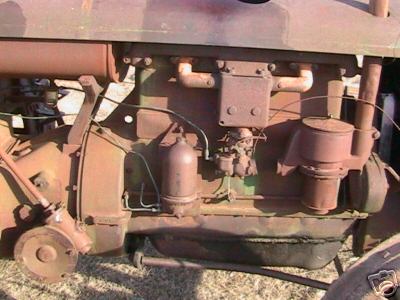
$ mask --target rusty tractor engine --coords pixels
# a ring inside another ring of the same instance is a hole
[[[394,42],[400,34],[396,19],[400,14],[400,4],[393,1],[389,14],[389,1],[371,1],[355,7],[351,1],[283,1],[143,0],[134,5],[124,1],[55,1],[45,11],[28,1],[0,1],[0,195],[1,256],[14,256],[22,270],[37,280],[54,283],[74,271],[78,255],[123,255],[137,253],[146,237],[163,256],[233,264],[265,266],[293,266],[310,269],[321,268],[333,260],[347,236],[354,235],[354,252],[363,253],[399,229],[395,220],[384,222],[395,202],[396,172],[387,164],[396,162],[396,131],[395,114],[390,112],[382,99],[398,97],[399,83],[391,74],[399,74],[400,66],[393,58],[400,45]],[[84,101],[72,124],[65,124],[65,116],[58,106],[58,101],[72,90],[55,79],[78,80],[81,87],[71,89],[84,95]],[[129,67],[135,70],[134,89],[124,100],[118,101],[107,94],[112,82],[123,82]],[[361,74],[359,93],[353,95],[344,82]],[[101,104],[112,102],[115,107],[105,118],[99,119],[97,113]],[[136,264],[145,264],[145,257],[136,257]],[[351,23],[355,32],[343,32]],[[355,55],[363,56],[362,68]],[[15,126],[16,119],[22,120],[22,126]],[[340,11],[341,23],[336,22]]]

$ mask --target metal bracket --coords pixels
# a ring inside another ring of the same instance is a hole
[[[85,93],[85,97],[82,106],[78,115],[69,133],[67,143],[74,145],[81,145],[83,140],[83,136],[88,129],[91,121],[91,116],[94,111],[95,110],[98,98],[103,89],[97,82],[94,76],[85,75],[80,77],[79,81]]]

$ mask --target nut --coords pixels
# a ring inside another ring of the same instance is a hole
[[[150,66],[151,65],[153,61],[152,62],[152,58],[148,57],[145,57],[143,61],[144,65],[146,66]]]
[[[271,73],[272,72],[276,70],[276,65],[272,63],[273,64],[270,64],[268,65],[268,69]]]

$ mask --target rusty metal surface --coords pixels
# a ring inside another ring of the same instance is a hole
[[[162,172],[162,181],[161,198],[163,202],[165,210],[179,217],[186,215],[199,201],[198,188],[198,180],[197,176],[198,170],[198,158],[196,153],[192,146],[188,144],[186,140],[182,137],[178,137],[176,141],[166,152],[165,156],[163,157]]]
[[[56,41],[0,39],[0,77],[4,78],[33,77],[37,78],[44,77],[55,78],[76,79],[82,75],[92,75],[102,81],[110,80],[115,81],[122,80],[126,73],[127,67],[121,64],[120,60],[122,55],[120,45],[107,42],[99,42],[95,41],[89,42]],[[0,3],[0,15],[3,10]]]
[[[2,161],[4,161],[5,165],[9,168],[12,173],[18,180],[33,196],[36,201],[41,204],[43,208],[47,208],[50,206],[50,202],[46,199],[33,183],[25,176],[18,166],[14,161],[11,156],[7,153],[1,148],[0,149],[0,157]]]
[[[389,182],[386,176],[385,164],[376,153],[372,153],[371,157],[369,158],[362,171],[354,171],[349,173],[349,189],[351,201],[353,206],[360,211],[371,213],[379,213],[384,206],[388,191],[389,186]]]
[[[300,172],[305,175],[302,202],[305,206],[314,210],[319,214],[326,214],[331,210],[337,207],[340,182],[347,174],[350,168],[361,169],[365,162],[357,157],[352,157],[352,143],[354,130],[354,126],[346,122],[331,118],[310,117],[302,119],[302,124],[294,131],[283,159],[278,162],[278,173],[286,176],[292,172],[298,167]],[[367,153],[371,153],[369,148],[362,150]],[[356,160],[359,164],[351,164],[352,160]]]
[[[0,19],[0,34],[22,24],[15,22],[15,10],[21,9],[25,27],[16,36],[45,35],[50,38],[36,43],[30,40],[10,41],[0,40],[0,53],[14,61],[3,62],[5,75],[74,76],[87,70],[102,78],[112,79],[117,68],[111,40],[150,42],[146,44],[130,43],[121,61],[136,66],[136,87],[102,124],[90,125],[90,115],[96,111],[96,99],[102,90],[90,76],[90,83],[81,81],[87,96],[82,111],[72,129],[56,133],[61,138],[48,149],[49,135],[26,142],[11,151],[18,166],[26,168],[24,176],[53,201],[72,203],[67,211],[52,205],[46,212],[51,215],[45,221],[63,232],[79,252],[92,254],[117,255],[124,253],[125,237],[150,236],[161,252],[178,256],[204,257],[219,260],[244,259],[258,264],[289,265],[310,268],[321,267],[333,259],[345,238],[352,232],[354,223],[368,214],[356,212],[346,193],[339,194],[339,186],[349,169],[361,170],[369,155],[373,142],[372,109],[364,105],[357,108],[356,127],[340,119],[342,104],[338,98],[345,92],[341,76],[352,76],[360,72],[354,56],[292,51],[301,50],[318,52],[359,53],[368,54],[360,95],[373,102],[378,89],[380,65],[376,68],[374,55],[387,55],[397,47],[395,37],[400,30],[395,26],[398,4],[394,4],[390,18],[378,18],[369,13],[367,1],[333,0],[309,1],[273,0],[257,6],[232,0],[167,1],[151,0],[108,2],[53,1],[45,12],[31,6],[31,2],[0,1],[0,18],[6,8],[8,16]],[[1,210],[3,231],[24,229],[19,223],[27,223],[33,228],[31,208],[26,206],[25,187],[8,184],[15,174],[1,175],[1,191],[12,199]],[[202,159],[203,145],[197,135],[199,131],[207,136],[216,164]],[[286,177],[277,175],[276,166],[287,146],[291,146],[284,162],[292,173]],[[47,247],[36,256],[42,260],[54,259],[54,251]],[[51,38],[81,40],[104,40],[109,42],[50,42]],[[171,147],[176,137],[187,137],[187,144],[179,142]],[[68,12],[58,18],[58,9],[68,5]],[[382,15],[382,5],[373,8],[375,15]],[[353,140],[362,141],[358,144],[360,151],[353,151]],[[356,32],[340,30],[351,23]],[[19,56],[23,57],[14,71],[11,67]],[[309,97],[322,95],[322,100],[310,101]],[[21,51],[13,56],[12,45]],[[88,58],[88,70],[82,67]],[[162,204],[159,210],[160,184]],[[218,155],[228,160],[218,162]],[[165,116],[166,108],[174,113]],[[33,52],[24,49],[31,44]],[[66,56],[65,62],[57,54]],[[55,59],[47,62],[45,56]]]
[[[260,63],[239,62],[227,61],[221,75],[221,86],[219,96],[219,117],[218,122],[220,126],[229,127],[256,127],[263,128],[267,126],[271,91],[273,84],[273,80],[271,74],[268,70],[266,64]]]
[[[92,242],[83,229],[78,227],[68,211],[61,207],[57,207],[54,203],[60,202],[60,199],[54,199],[48,200],[30,180],[29,178],[25,176],[23,172],[14,161],[10,155],[0,148],[0,157],[4,162],[14,176],[18,179],[18,183],[25,187],[28,192],[32,194],[36,203],[40,204],[44,210],[44,214],[46,217],[45,223],[51,225],[60,230],[70,238],[76,247],[81,253],[85,253],[89,251]]]
[[[223,236],[227,237],[232,236],[289,238],[293,237],[321,239],[326,238],[340,238],[348,233],[355,220],[349,219],[331,219],[309,218],[260,217],[211,216],[186,217],[179,219],[172,217],[142,216],[135,216],[129,222],[128,227],[128,231],[132,233],[152,235],[170,234],[209,237]]]
[[[73,242],[62,231],[50,226],[35,228],[24,233],[17,241],[14,251],[14,255],[19,267],[25,274],[38,281],[46,283],[52,283],[60,281],[64,279],[74,271],[78,260],[78,253],[75,248]]]
[[[308,269],[318,269],[326,265],[333,260],[342,245],[342,240],[316,240],[310,239],[306,240],[296,239],[268,239],[258,238],[253,240],[244,238],[215,238],[211,237],[203,238],[199,238],[195,236],[187,237],[176,236],[168,234],[161,236],[151,236],[150,240],[159,252],[165,256],[174,257],[206,260],[263,266],[291,266]]]
[[[122,198],[124,192],[125,174],[124,162],[128,161],[126,153],[116,145],[109,142],[106,134],[102,131],[95,127],[91,126],[90,131],[86,136],[79,154],[79,162],[78,179],[75,186],[69,187],[76,190],[75,198],[77,219],[85,224],[87,233],[92,238],[93,244],[89,254],[94,255],[119,255],[124,252],[123,246],[125,238],[126,227],[127,221],[130,217],[131,213],[124,210]]]
[[[391,187],[388,191],[381,210],[379,212],[372,215],[365,220],[360,221],[355,228],[353,251],[358,255],[362,255],[374,248],[386,239],[398,233],[400,226],[400,220],[398,217],[398,212],[400,208],[399,200],[400,194],[400,184],[391,182]]]
[[[189,54],[193,57],[211,57],[218,58],[217,62],[223,64],[224,60],[239,61],[267,62],[270,63],[278,62],[283,59],[295,63],[333,64],[337,65],[342,69],[346,70],[345,76],[354,77],[359,71],[357,64],[357,60],[355,56],[351,55],[328,53],[322,53],[302,52],[278,50],[269,50],[250,48],[213,47],[201,45],[194,47],[191,45],[176,45],[145,43],[134,43],[125,57],[129,58],[132,64],[136,58],[154,56],[163,56],[184,57]],[[275,65],[276,69],[280,69],[280,65]]]
[[[91,5],[86,5],[86,1],[76,0],[63,1],[59,0],[50,2],[42,0],[33,2],[21,0],[2,0],[0,4],[0,37],[22,37],[29,38],[99,40],[166,43],[260,48],[323,52],[350,53],[393,57],[400,48],[399,38],[400,32],[399,19],[400,5],[398,1],[390,1],[390,17],[386,19],[377,18],[370,14],[367,0],[356,1],[348,0],[311,0],[307,1],[273,0],[263,4],[249,4],[238,1],[224,0],[217,1],[209,0],[184,0],[162,1],[157,0],[121,1],[96,1]]]
[[[103,90],[103,87],[101,87],[93,76],[79,76],[79,81],[85,93],[85,97],[82,105],[78,115],[75,120],[73,125],[69,132],[67,142],[71,145],[75,145],[79,148],[83,142],[83,138],[85,134],[88,130],[90,126],[91,120],[92,115],[95,114],[95,109],[97,102],[99,96]]]
[[[390,0],[369,0],[369,9],[370,13],[378,17],[387,17],[389,13],[389,8]]]
[[[304,93],[308,91],[312,88],[313,83],[313,79],[312,64],[299,64],[294,66],[298,71],[298,77],[274,77],[274,85],[271,91],[280,92],[278,91],[287,92],[293,92]]]

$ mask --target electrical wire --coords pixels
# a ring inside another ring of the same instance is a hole
[[[142,161],[144,165],[149,177],[151,181],[156,194],[157,199],[157,203],[155,204],[150,205],[144,204],[141,199],[141,204],[146,210],[146,208],[156,212],[160,211],[161,203],[161,199],[160,192],[149,165],[145,157],[140,153],[136,151],[125,148],[121,143],[108,132],[106,128],[102,126],[99,122],[94,119],[93,115],[90,120],[95,123],[102,131],[104,133],[110,138],[113,143],[127,154],[131,153],[139,157]],[[128,209],[133,211],[137,209],[131,207],[127,206]],[[140,209],[141,212],[144,209]],[[124,201],[127,202],[127,200]]]
[[[208,138],[205,132],[197,125],[188,119],[184,116],[174,111],[169,109],[150,106],[122,103],[124,102],[119,102],[115,100],[103,95],[98,95],[103,99],[115,104],[136,109],[141,109],[155,111],[160,112],[171,115],[183,121],[193,128],[198,132],[202,138],[204,146],[204,156],[205,160],[211,160],[209,149],[209,143]],[[77,91],[85,93],[80,89],[61,86],[58,88]]]
[[[77,116],[78,115],[77,113],[71,114],[63,114],[51,116],[26,116],[18,114],[4,112],[0,112],[0,115],[4,116],[17,117],[22,119],[37,120],[44,120],[53,119],[57,119],[61,117],[73,116]]]
[[[322,100],[326,98],[333,98],[336,100],[345,100],[364,103],[364,104],[369,105],[380,111],[384,117],[385,116],[393,125],[400,133],[400,125],[396,123],[396,121],[389,115],[385,112],[383,108],[375,104],[363,99],[353,97],[345,96],[338,96],[322,95],[320,96],[315,96],[293,101],[282,106],[269,118],[269,122],[279,114],[292,105],[305,102],[316,100]],[[263,127],[265,128],[260,128],[258,137],[255,142],[253,156],[255,156],[256,148],[258,144],[258,141],[265,132],[263,131],[268,127]]]
[[[114,143],[126,153],[131,153],[139,157],[145,166],[146,170],[151,181],[157,196],[157,204],[148,205],[143,203],[142,198],[139,200],[142,207],[137,209],[126,206],[131,210],[138,210],[143,211],[147,209],[152,211],[160,209],[161,203],[161,199],[159,190],[153,175],[146,159],[141,153],[127,149],[116,139],[98,122],[97,122],[92,115],[91,121],[95,123]],[[206,160],[210,160],[209,145],[207,136],[203,130],[198,126],[179,113],[168,109],[156,107],[123,103],[102,95],[99,95],[103,99],[118,105],[138,109],[142,109],[160,112],[172,115],[183,121],[192,127],[202,136],[204,144],[204,156]],[[320,96],[315,96],[293,101],[282,106],[269,118],[269,122],[284,110],[292,105],[309,101],[318,100],[322,100],[326,98],[332,98],[364,103],[373,107],[378,110],[393,124],[396,129],[400,132],[400,127],[392,117],[385,112],[383,108],[375,104],[363,99],[345,96],[336,96],[322,95]],[[0,112],[0,115],[6,116],[17,117],[24,119],[36,120],[55,119],[66,116],[75,116],[79,114],[64,114],[52,116],[26,116],[4,112]],[[254,146],[253,157],[255,154],[257,145],[259,140],[262,136],[266,136],[264,131],[266,127],[259,129],[259,134]],[[84,93],[84,91],[80,89],[60,86],[61,89],[72,90],[78,91]],[[16,86],[8,86],[10,87],[0,88],[0,92],[2,90],[17,88],[24,89],[24,87]]]
[[[336,100],[340,99],[353,101],[356,102],[360,102],[373,107],[381,112],[396,128],[400,133],[400,125],[397,124],[394,119],[389,116],[384,110],[384,109],[374,103],[372,103],[368,101],[363,99],[346,96],[334,96],[324,95],[322,96],[315,96],[293,101],[279,108],[269,119],[269,121],[270,121],[280,113],[290,106],[294,104],[299,103],[315,100],[319,100],[327,98],[335,98]],[[262,131],[266,128],[264,128],[260,131]]]
[[[14,89],[18,90],[19,88],[20,92],[37,92],[45,90],[42,87],[38,86],[30,86],[12,85],[14,86],[10,86],[0,87],[0,92],[10,90],[14,90]]]

